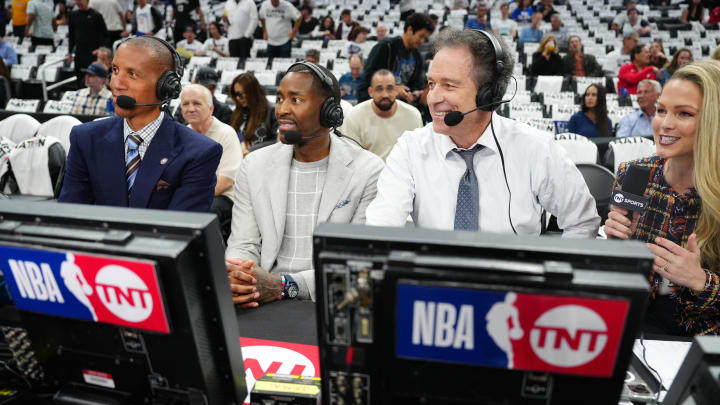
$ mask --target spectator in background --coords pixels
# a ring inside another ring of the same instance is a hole
[[[92,52],[94,56],[95,54],[96,60],[92,63],[98,63],[102,65],[109,71],[110,67],[111,67],[113,54],[111,49],[106,47],[101,47]]]
[[[336,39],[341,39],[354,40],[354,35],[353,30],[360,25],[352,19],[351,11],[348,9],[344,9],[341,13],[341,20],[339,23],[334,35]]]
[[[226,124],[230,124],[233,111],[227,104],[221,102],[215,97],[215,93],[219,79],[219,74],[215,69],[209,66],[201,66],[195,74],[193,84],[198,84],[208,89],[212,97],[212,104],[213,108],[212,115],[221,122]],[[174,119],[181,124],[187,123],[182,115],[182,111],[179,107],[175,112]]]
[[[31,45],[34,47],[38,45],[45,45],[54,46],[54,30],[53,5],[52,0],[30,0],[26,8],[27,16],[25,32],[25,36],[31,38]]]
[[[207,88],[198,84],[190,84],[183,89],[180,96],[182,115],[192,129],[198,133],[206,136],[222,146],[222,154],[215,173],[217,178],[214,190],[214,198],[209,212],[217,214],[220,224],[226,224],[231,219],[233,203],[233,189],[235,174],[241,163],[243,158],[242,150],[234,129],[213,116],[213,95]]]
[[[468,18],[465,24],[465,28],[475,29],[487,31],[492,29],[491,23],[487,21],[487,7],[485,3],[480,3],[477,7],[477,11],[476,16],[472,18]]]
[[[387,36],[388,30],[386,26],[382,24],[378,24],[375,29],[376,35],[375,34],[375,39],[376,41],[380,41],[384,39]]]
[[[389,70],[382,69],[375,72],[372,78],[371,86],[368,90],[371,98],[354,107],[347,119],[346,127],[347,135],[356,140],[365,149],[385,160],[401,135],[406,131],[410,131],[423,126],[421,114],[416,108],[403,102],[396,100],[395,77]]]
[[[323,18],[321,23],[317,28],[316,26],[316,31],[311,36],[317,38],[322,38],[326,42],[329,40],[335,40],[334,32],[335,28],[334,21],[329,15]]]
[[[519,38],[519,43],[521,44],[533,42],[539,43],[543,37],[543,31],[539,27],[542,20],[542,15],[538,13],[531,16],[532,22],[530,26],[527,26],[521,30]]]
[[[667,57],[665,55],[662,44],[662,41],[658,39],[652,42],[649,49],[651,55],[650,64],[660,69],[664,68],[668,61]]]
[[[22,43],[24,36],[25,32],[25,28],[27,21],[27,6],[30,0],[11,0],[11,10],[12,8],[11,16],[13,28],[13,35],[18,37],[18,43]]]
[[[556,40],[552,34],[547,34],[541,41],[537,49],[532,56],[532,62],[530,66],[530,75],[535,76],[555,76],[562,75],[562,63],[561,58],[558,53],[558,48]]]
[[[0,36],[0,61],[2,61],[6,69],[8,69],[7,75],[9,79],[9,67],[18,63],[17,55],[12,45],[4,41],[4,37]]]
[[[639,18],[638,10],[635,8],[631,8],[627,10],[628,19],[621,28],[621,32],[626,35],[627,34],[635,32],[640,36],[646,36],[650,35],[651,29],[649,23],[645,20]]]
[[[607,137],[611,136],[612,123],[608,117],[606,98],[606,92],[605,87],[597,84],[590,84],[585,91],[581,103],[581,111],[572,115],[568,123],[567,131],[590,138],[595,137]]]
[[[201,30],[205,32],[206,28],[205,18],[200,5],[199,0],[171,0],[173,6],[171,15],[171,19],[174,20],[173,39],[175,43],[179,42],[184,36],[185,30],[187,26],[194,26],[195,24],[192,18],[191,14],[194,10],[198,15],[201,22]]]
[[[660,83],[655,80],[642,80],[638,85],[637,98],[637,102],[639,106],[638,110],[627,115],[621,119],[616,132],[616,137],[620,138],[622,137],[653,136],[652,122],[656,113],[656,103],[661,93],[662,89]]]
[[[541,13],[543,17],[543,21],[547,23],[551,22],[552,15],[558,15],[557,11],[553,7],[553,0],[540,0],[540,2],[534,6],[534,12]]]
[[[229,43],[228,38],[224,37],[219,23],[214,21],[209,24],[208,28],[209,38],[204,42],[203,51],[205,55],[216,57],[230,57],[229,48]]]
[[[566,52],[568,49],[568,43],[569,35],[568,30],[564,27],[562,25],[559,14],[553,14],[550,21],[551,25],[551,30],[547,33],[554,35],[557,41],[558,47],[561,52]]]
[[[531,23],[533,13],[532,0],[520,0],[517,4],[517,8],[511,13],[510,17],[514,20],[519,24],[526,24]],[[542,15],[540,15],[540,19],[542,19]]]
[[[69,14],[68,20],[69,36],[68,34],[69,53],[67,57],[68,62],[74,61],[75,71],[79,86],[83,88],[84,82],[84,74],[83,69],[89,66],[91,62],[95,60],[93,52],[104,44],[107,34],[107,30],[102,16],[96,10],[88,8],[88,0],[75,0],[76,9]]]
[[[271,58],[277,57],[286,58],[291,58],[291,45],[302,21],[301,14],[292,4],[285,0],[265,0],[260,7],[258,15],[263,27],[263,38],[267,40],[268,45],[267,50],[267,56]]]
[[[273,107],[266,98],[264,90],[255,77],[250,71],[237,76],[230,85],[229,94],[236,106],[231,119],[231,125],[236,132],[243,147],[243,153],[247,154],[253,145],[274,141],[276,137],[277,125]]]
[[[133,14],[132,23],[132,32],[137,36],[142,36],[147,35],[152,36],[163,28],[163,17],[158,10],[145,0],[137,0],[137,5]]]
[[[317,49],[308,49],[305,53],[305,60],[309,62],[311,62],[315,64],[319,64],[320,58],[320,51]]]
[[[179,51],[183,50],[190,53],[190,56],[201,56],[205,54],[204,49],[204,44],[196,40],[196,34],[192,26],[187,26],[184,33],[184,37],[185,39],[176,43],[176,46]]]
[[[712,9],[711,9],[708,21],[709,24],[713,24],[720,23],[720,6],[719,6]]]
[[[369,31],[368,29],[362,26],[359,26],[354,29],[355,39],[349,44],[348,51],[350,55],[362,53],[362,49],[360,44],[366,42]]]
[[[627,10],[629,10],[636,7],[638,3],[636,0],[630,0],[626,5],[626,12],[620,12],[613,20],[610,28],[620,34],[622,33],[621,28],[626,23],[628,18],[627,14]]]
[[[660,74],[660,70],[649,64],[650,60],[650,55],[649,51],[645,45],[638,45],[631,51],[630,56],[631,62],[621,67],[618,76],[618,94],[621,96],[626,96],[629,94],[636,94],[637,90],[637,86],[640,81],[646,79],[650,79],[655,80]]]
[[[84,80],[87,87],[82,89],[77,92],[77,96],[71,110],[71,114],[94,115],[107,115],[107,101],[112,98],[112,93],[105,87],[105,83],[108,73],[102,64],[93,63],[86,68],[82,70],[85,74]]]
[[[5,0],[0,0],[0,39],[5,37],[6,33],[6,26],[8,21],[9,15],[7,8],[5,6]]]
[[[568,47],[569,52],[562,59],[563,71],[563,75],[582,77],[588,76],[591,77],[600,77],[604,76],[603,70],[597,62],[594,56],[589,54],[585,54],[580,37],[576,35],[569,36]]]
[[[400,21],[405,21],[410,16],[415,13],[414,4],[415,6],[415,0],[399,0]],[[382,39],[378,38],[378,41]]]
[[[516,21],[508,17],[510,16],[508,3],[503,3],[500,7],[501,16],[500,19],[494,22],[494,28],[496,35],[498,35],[511,39],[515,38],[517,36],[518,26]]]
[[[614,50],[607,54],[605,64],[603,68],[605,72],[613,74],[623,65],[629,61],[631,51],[638,43],[638,33],[631,33],[624,36],[623,39],[622,47],[616,47]]]
[[[223,20],[228,26],[228,48],[230,56],[235,57],[246,58],[250,57],[250,52],[252,47],[255,30],[258,24],[258,15],[257,8],[253,0],[226,0],[225,9],[223,16]]]
[[[425,80],[423,59],[417,48],[422,45],[434,30],[434,25],[429,16],[425,14],[415,13],[406,19],[403,36],[398,37],[386,38],[375,45],[372,49],[366,61],[362,84],[358,93],[358,101],[362,102],[369,98],[367,90],[370,86],[372,76],[377,70],[384,69],[392,71],[396,79],[397,98],[412,103],[422,91]]]
[[[363,64],[362,57],[358,54],[354,54],[350,56],[349,63],[350,71],[342,75],[338,81],[340,86],[341,94],[342,99],[347,101],[354,105],[357,104],[358,96],[358,89],[361,84],[361,77],[363,69]]]
[[[315,28],[319,26],[320,23],[318,19],[312,15],[312,7],[308,5],[303,5],[300,9],[302,16],[302,21],[298,30],[298,38],[303,39],[309,39]]]
[[[684,66],[694,61],[692,53],[690,49],[686,48],[682,48],[677,50],[671,62],[665,67],[661,69],[658,79],[661,85],[664,85],[666,81],[668,81],[675,72],[675,71]]]
[[[89,7],[98,11],[103,18],[107,29],[107,35],[105,43],[105,46],[112,48],[115,41],[128,35],[126,28],[125,16],[117,0],[89,0]]]
[[[696,21],[702,23],[704,19],[705,10],[704,9],[701,0],[690,0],[689,5],[683,9],[682,14],[680,19],[683,24],[687,24],[692,21]]]

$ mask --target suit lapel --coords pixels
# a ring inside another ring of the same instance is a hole
[[[150,145],[146,151],[137,174],[130,197],[129,206],[141,208],[147,208],[150,197],[157,183],[165,168],[171,164],[173,159],[181,152],[182,144],[175,148],[176,140],[176,130],[173,124],[175,122],[166,115],[158,130],[152,139]],[[164,164],[160,162],[167,158]]]
[[[353,159],[351,154],[347,147],[339,139],[331,134],[331,143],[327,173],[319,207],[318,214],[317,223],[326,222],[337,204],[343,196],[352,176],[352,170],[348,167]]]
[[[104,186],[102,192],[105,202],[113,205],[128,206],[127,193],[127,181],[125,175],[126,164],[125,159],[125,145],[123,131],[123,119],[114,119],[114,123],[102,140],[105,144],[98,152],[98,160],[104,168],[103,178],[101,182]]]
[[[276,232],[276,239],[278,242],[278,250],[284,233],[288,192],[288,188],[290,172],[290,168],[293,156],[293,147],[289,145],[282,145],[274,155],[268,168],[266,173],[271,175],[265,183],[266,190],[270,200]]]

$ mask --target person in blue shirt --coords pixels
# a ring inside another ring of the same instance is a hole
[[[477,12],[476,17],[472,18],[468,18],[465,24],[465,28],[481,30],[486,31],[492,30],[492,27],[489,21],[487,21],[487,7],[484,3],[480,3],[477,7]]]
[[[3,37],[0,37],[0,57],[3,61],[6,66],[10,66],[18,63],[18,59],[15,51],[13,47],[8,43],[3,40]]]
[[[587,88],[583,96],[581,104],[581,111],[572,115],[567,126],[567,132],[578,134],[589,138],[602,136],[606,137],[611,136],[610,130],[612,124],[608,117],[606,101],[606,91],[603,86],[596,84],[591,84]]]
[[[653,135],[652,121],[656,113],[656,103],[662,91],[662,87],[658,81],[646,79],[641,81],[638,85],[637,98],[637,102],[639,109],[625,116],[620,121],[616,133],[616,137],[636,137],[640,136],[649,137]]]
[[[534,13],[532,5],[532,0],[520,0],[518,3],[518,7],[512,12],[510,18],[514,20],[519,24],[527,23],[531,22],[531,18]],[[540,18],[542,19],[542,13],[538,13],[541,14]]]
[[[354,105],[357,104],[357,98],[358,90],[362,82],[361,77],[363,69],[363,62],[360,54],[353,54],[350,58],[349,63],[350,71],[342,75],[338,81],[340,86],[342,99],[347,101]]]
[[[526,27],[521,30],[519,37],[519,43],[522,44],[530,42],[540,43],[543,37],[543,31],[539,27],[542,20],[542,15],[539,13],[537,13],[532,16],[532,21],[531,25]]]

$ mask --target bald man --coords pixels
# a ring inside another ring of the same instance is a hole
[[[202,137],[187,127],[177,123],[160,109],[161,105],[122,107],[116,102],[119,95],[131,97],[139,104],[167,102],[178,94],[163,94],[164,100],[160,100],[156,91],[158,79],[169,70],[172,75],[182,72],[182,66],[175,66],[171,51],[167,44],[157,38],[144,36],[133,38],[121,44],[113,58],[110,84],[116,116],[74,127],[70,135],[71,148],[67,159],[64,183],[58,201],[63,202],[159,209],[208,212],[213,200],[216,181],[215,173],[222,155],[222,147],[207,137]]]

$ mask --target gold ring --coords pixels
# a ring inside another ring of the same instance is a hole
[[[669,262],[667,263],[663,266],[662,270],[666,272],[670,272],[668,270],[668,268],[670,264]]]

